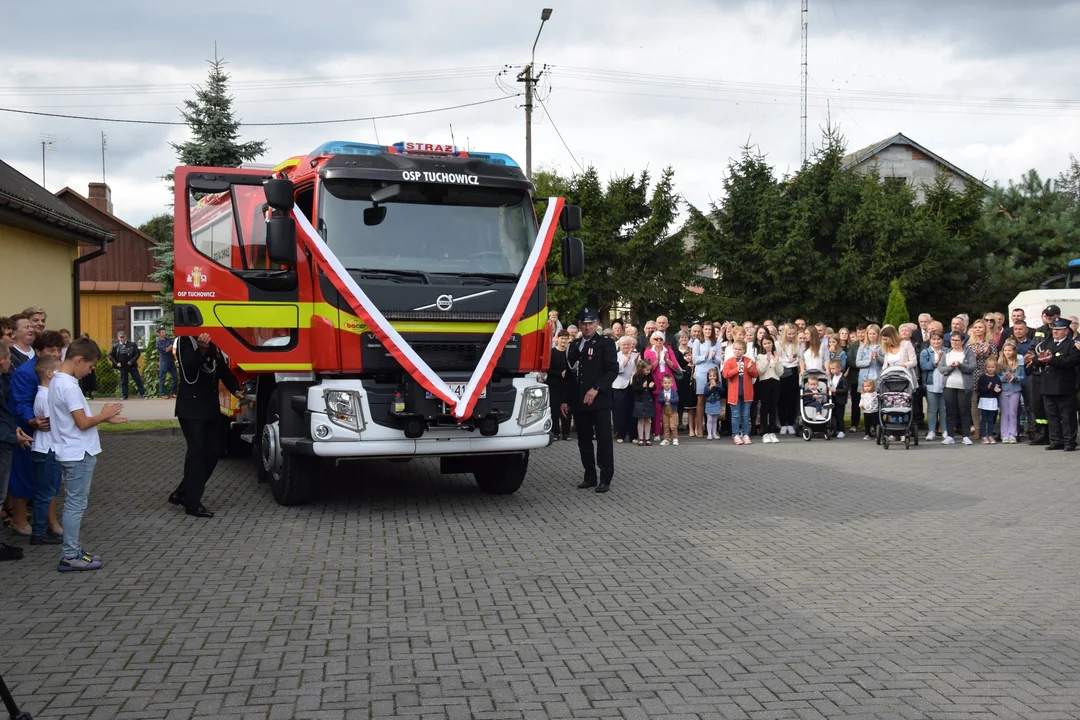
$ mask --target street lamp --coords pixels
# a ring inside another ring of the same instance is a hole
[[[526,134],[526,176],[531,180],[532,159],[531,136],[531,118],[533,106],[533,94],[534,86],[539,76],[534,77],[535,55],[536,47],[545,22],[551,18],[552,8],[543,8],[541,15],[541,24],[532,48],[532,54],[530,63],[525,70],[524,77],[525,86]]]

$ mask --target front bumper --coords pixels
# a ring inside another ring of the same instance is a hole
[[[525,390],[538,384],[535,376],[513,379],[516,397],[513,413],[510,418],[498,424],[498,430],[494,435],[484,436],[477,430],[469,430],[463,427],[434,427],[427,429],[420,438],[407,438],[402,430],[372,422],[372,410],[360,380],[326,380],[308,389],[307,401],[309,437],[302,440],[282,438],[282,446],[294,452],[332,458],[466,455],[487,454],[503,454],[542,448],[551,444],[551,407],[546,407],[536,420],[523,427],[519,422]],[[359,431],[331,421],[325,406],[326,390],[348,390],[358,394],[361,420]]]

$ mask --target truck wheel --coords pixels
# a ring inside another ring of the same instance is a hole
[[[288,506],[304,504],[310,501],[313,493],[316,459],[308,456],[295,454],[283,448],[280,441],[279,402],[279,395],[276,389],[271,396],[267,418],[260,441],[260,445],[262,457],[260,478],[265,472],[274,500],[281,505]]]
[[[226,419],[225,424],[226,439],[225,444],[225,451],[226,457],[235,458],[247,458],[251,456],[253,449],[253,445],[241,438],[242,426],[230,426],[230,421]]]
[[[489,494],[512,494],[518,490],[523,483],[528,467],[529,453],[527,451],[519,455],[513,456],[501,455],[483,459],[483,465],[473,472],[474,478],[482,491]]]

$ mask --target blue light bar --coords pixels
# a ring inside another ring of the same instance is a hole
[[[331,141],[318,146],[311,154],[312,156],[327,155],[374,155],[385,154],[387,151],[384,146],[371,144],[349,142],[347,141]]]
[[[519,165],[511,158],[507,155],[502,153],[479,153],[470,151],[467,156],[471,159],[478,159],[491,164],[517,168]]]
[[[1075,260],[1071,260],[1068,264],[1069,267],[1075,267],[1080,266],[1080,259],[1073,259]]]

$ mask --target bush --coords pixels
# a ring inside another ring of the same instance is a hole
[[[882,325],[891,325],[897,328],[901,325],[910,322],[910,318],[906,303],[906,299],[903,292],[900,287],[898,280],[893,279],[890,284],[890,292],[887,307]]]

